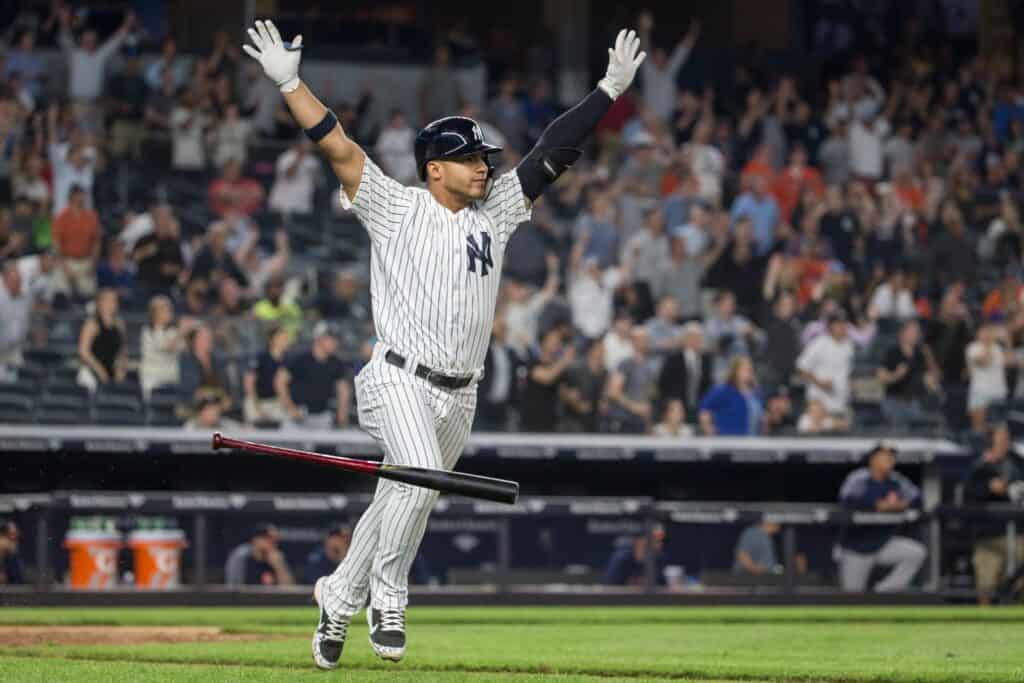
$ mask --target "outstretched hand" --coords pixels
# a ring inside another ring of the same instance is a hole
[[[635,31],[623,29],[618,33],[614,48],[609,48],[609,63],[605,77],[597,84],[614,100],[623,94],[629,87],[633,81],[637,70],[642,63],[646,56],[646,52],[639,52],[640,40]]]
[[[272,21],[262,21],[256,20],[255,29],[249,28],[248,33],[253,46],[245,44],[241,47],[247,54],[258,61],[269,79],[274,81],[282,92],[290,92],[299,86],[298,69],[301,56],[302,35],[296,36],[289,46],[285,44]]]

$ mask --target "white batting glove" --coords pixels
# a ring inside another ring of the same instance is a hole
[[[609,63],[605,77],[599,81],[598,85],[614,100],[623,94],[634,80],[636,72],[646,56],[646,52],[638,53],[640,41],[634,30],[622,29],[618,34],[614,48],[609,48]]]
[[[279,88],[283,94],[294,90],[299,86],[298,69],[301,56],[302,36],[297,35],[289,45],[285,45],[276,27],[270,20],[262,21],[256,20],[254,29],[247,30],[254,47],[244,43],[242,48],[246,53],[259,62],[265,73]]]

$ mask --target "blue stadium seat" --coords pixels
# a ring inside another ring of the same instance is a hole
[[[179,390],[177,386],[161,386],[153,389],[148,400],[148,404],[152,407],[169,407],[173,408],[178,402],[179,396]]]
[[[150,426],[173,427],[181,426],[182,422],[177,416],[173,407],[161,406],[151,406],[147,412],[147,422]]]
[[[4,409],[17,410],[24,410],[30,413],[35,405],[32,396],[8,391],[6,386],[0,386],[0,410]]]
[[[0,404],[0,424],[25,424],[33,422],[33,413],[31,409],[27,409],[21,405],[21,407],[7,406]]]
[[[67,409],[61,408],[40,408],[37,412],[35,418],[36,423],[42,425],[60,425],[87,424],[89,421],[87,413],[80,410]]]
[[[96,413],[95,423],[100,425],[109,426],[141,426],[146,424],[146,418],[143,412],[139,409],[130,409],[118,407],[113,407],[97,406]]]

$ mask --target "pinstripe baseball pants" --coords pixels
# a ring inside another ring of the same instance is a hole
[[[476,385],[453,391],[440,389],[406,371],[386,363],[376,349],[374,355],[355,378],[359,424],[382,448],[386,462],[424,467],[452,469],[458,460],[471,429],[476,402]],[[373,501],[356,525],[347,555],[327,581],[326,610],[333,616],[351,616],[363,608],[369,591],[373,607],[380,609],[404,609],[408,601],[408,576],[425,531],[430,512],[439,495],[437,491],[381,479],[378,484]]]

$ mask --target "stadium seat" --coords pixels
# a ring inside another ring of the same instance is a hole
[[[47,379],[47,385],[73,384],[77,385],[78,368],[64,365],[51,366]]]
[[[23,409],[31,413],[35,402],[31,396],[8,391],[6,386],[0,388],[0,409],[22,410]]]
[[[42,425],[59,425],[84,424],[89,422],[86,411],[62,408],[51,408],[47,407],[38,409],[35,418],[35,423]]]
[[[33,422],[33,413],[31,409],[28,409],[23,406],[16,407],[14,406],[7,406],[0,404],[0,424],[24,424]]]
[[[132,409],[116,407],[97,406],[96,413],[95,423],[100,425],[111,426],[141,426],[146,424],[146,418],[143,412],[138,409]]]
[[[99,409],[106,409],[129,410],[137,412],[141,412],[142,406],[141,400],[136,396],[113,393],[107,393],[102,391],[97,393],[94,399],[96,408]]]
[[[148,404],[152,407],[169,407],[173,408],[178,402],[179,398],[179,390],[177,386],[161,386],[153,389],[148,400]]]
[[[151,405],[146,416],[146,421],[150,426],[159,427],[176,427],[181,426],[182,422],[177,416],[173,406],[167,407],[161,406],[159,407]]]

